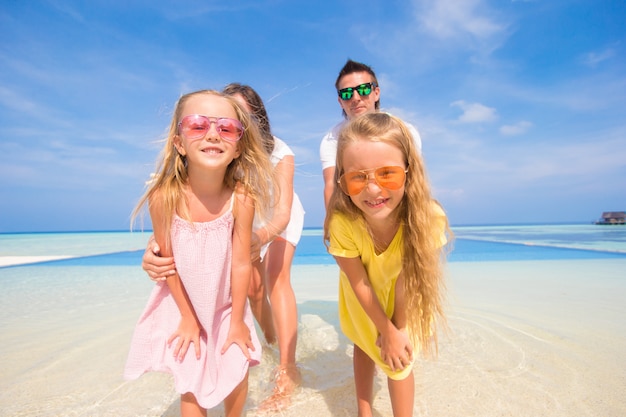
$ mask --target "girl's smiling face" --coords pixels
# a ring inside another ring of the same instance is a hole
[[[368,140],[359,140],[346,146],[343,156],[343,173],[355,171],[370,170],[387,166],[398,166],[406,169],[406,165],[402,151],[390,143],[384,142],[376,142]],[[404,184],[397,190],[386,189],[378,185],[373,176],[373,172],[370,172],[367,185],[359,194],[350,196],[351,201],[363,212],[365,218],[368,222],[375,221],[387,220],[402,201],[405,188]]]
[[[204,137],[193,139],[187,139],[181,134],[177,135],[174,142],[177,149],[180,154],[186,156],[190,165],[198,163],[207,166],[215,166],[216,164],[222,167],[226,166],[240,155],[239,147],[237,142],[228,141],[221,138],[218,132],[216,123],[211,123],[208,131]],[[215,95],[198,95],[190,98],[184,105],[181,115],[181,120],[187,116],[196,114],[206,116],[212,118],[225,118],[238,119],[237,113],[229,101],[223,97]]]

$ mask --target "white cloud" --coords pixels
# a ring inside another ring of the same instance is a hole
[[[84,23],[86,22],[82,14],[73,7],[65,2],[53,0],[49,0],[49,4],[63,14],[80,23]]]
[[[69,123],[61,117],[61,115],[56,108],[49,106],[42,102],[36,100],[38,97],[29,98],[13,87],[7,87],[0,85],[0,108],[6,115],[10,114],[17,114],[28,117],[30,122],[37,122],[36,126],[43,122],[50,125],[46,128],[53,127],[61,127],[65,128],[69,126]],[[0,132],[5,132],[10,130],[5,123],[0,128]]]
[[[525,133],[534,125],[530,122],[526,121],[521,121],[517,123],[512,125],[504,125],[500,127],[500,133],[506,136],[520,135]]]
[[[496,21],[494,17],[489,16],[489,12],[483,1],[479,0],[466,0],[462,1],[452,0],[428,0],[417,2],[421,5],[419,13],[419,19],[424,30],[432,36],[440,39],[461,38],[468,34],[477,39],[486,39],[503,32],[506,26]]]
[[[463,111],[463,112],[456,121],[463,123],[477,123],[490,122],[497,119],[496,109],[494,108],[488,107],[479,103],[468,103],[462,100],[459,100],[451,103],[451,106],[460,107]]]
[[[582,60],[583,64],[592,68],[594,68],[602,62],[612,58],[615,54],[614,49],[610,48],[605,49],[605,50],[597,52],[590,52],[583,55]]]

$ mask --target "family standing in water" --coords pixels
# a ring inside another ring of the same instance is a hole
[[[157,284],[135,330],[124,376],[132,379],[149,370],[172,372],[176,389],[181,395],[181,416],[206,415],[206,409],[223,402],[227,416],[242,415],[247,393],[248,367],[259,363],[261,349],[251,317],[255,318],[268,345],[277,344],[279,357],[273,394],[258,405],[260,411],[276,412],[286,409],[302,378],[296,362],[297,306],[291,283],[291,266],[303,225],[304,210],[293,187],[294,154],[284,142],[273,136],[263,101],[251,87],[233,82],[221,92],[203,91],[184,95],[178,102],[155,178],[134,213],[148,204],[154,231],[143,258],[142,267]],[[372,416],[373,382],[376,366],[386,374],[394,416],[412,416],[414,396],[413,363],[418,354],[436,352],[437,328],[444,324],[442,255],[451,232],[442,207],[433,199],[421,155],[421,139],[414,127],[380,110],[380,87],[371,67],[348,59],[336,81],[337,94],[345,119],[324,137],[320,149],[325,185],[324,200],[327,210],[324,225],[324,242],[339,267],[339,319],[343,333],[354,343],[353,364],[358,416]]]

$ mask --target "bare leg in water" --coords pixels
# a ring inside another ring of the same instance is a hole
[[[298,317],[296,299],[291,283],[291,267],[296,247],[281,238],[276,238],[270,246],[263,263],[266,264],[266,281],[273,321],[273,327],[276,333],[279,351],[279,365],[275,373],[276,383],[274,394],[263,403],[261,408],[278,410],[290,405],[290,396],[301,381],[301,376],[296,364],[296,352]]]

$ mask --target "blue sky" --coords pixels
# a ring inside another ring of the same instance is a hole
[[[447,209],[452,225],[569,222],[592,222],[604,211],[626,210],[626,7],[624,0],[570,0],[502,1],[498,0],[330,1],[245,0],[241,1],[2,1],[0,11],[0,232],[40,231],[127,230],[131,212],[154,165],[175,101],[183,93],[206,88],[220,89],[233,80],[252,85],[265,100],[274,133],[288,143],[296,154],[296,189],[307,211],[306,227],[321,226],[323,219],[322,177],[318,151],[321,138],[342,117],[333,86],[338,72],[348,58],[372,65],[380,81],[382,107],[414,124],[421,133],[424,155],[435,195]]]

